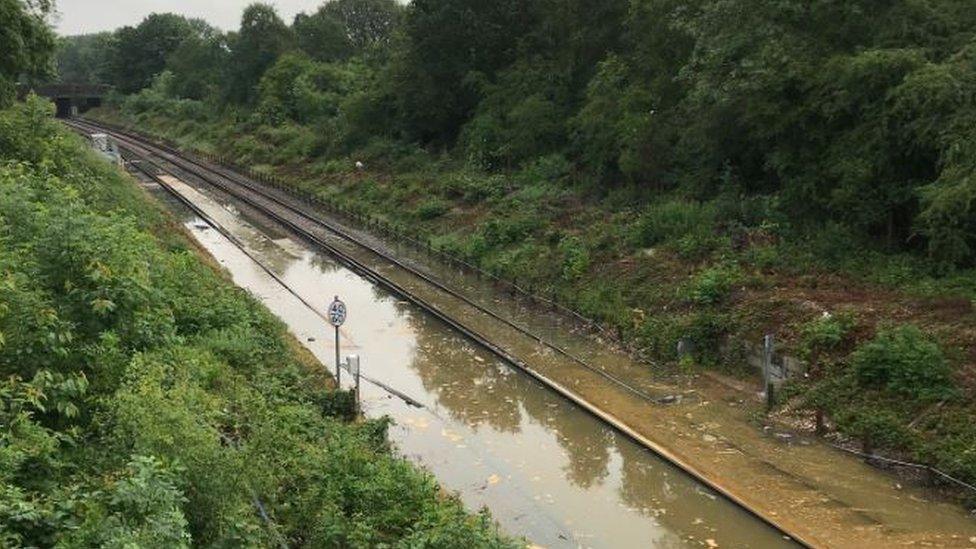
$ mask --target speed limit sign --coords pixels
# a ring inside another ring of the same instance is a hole
[[[345,322],[347,314],[346,305],[336,296],[334,300],[329,307],[328,312],[328,317],[330,322],[334,327],[338,328]]]
[[[346,320],[347,312],[346,305],[340,300],[338,296],[335,296],[334,300],[330,305],[328,309],[328,320],[335,329],[335,357],[336,369],[335,376],[337,385],[341,390],[341,375],[340,352],[340,328]]]

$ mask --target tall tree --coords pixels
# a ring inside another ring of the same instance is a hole
[[[407,50],[398,59],[394,86],[399,96],[399,107],[409,134],[424,141],[452,142],[461,127],[468,119],[477,103],[478,93],[469,83],[472,77],[492,78],[496,72],[514,61],[518,52],[520,41],[532,27],[532,13],[527,3],[519,0],[501,0],[490,2],[478,0],[415,0],[408,8],[405,27],[408,40]]]
[[[13,99],[15,83],[20,76],[47,76],[52,70],[51,61],[55,46],[55,37],[47,20],[52,8],[52,3],[48,0],[0,0],[0,44],[3,50],[0,54],[0,108],[8,103]]]
[[[106,83],[109,58],[113,38],[110,32],[100,33],[67,37],[60,40],[57,51],[56,58],[57,79],[61,82],[74,83]]]
[[[311,15],[301,13],[297,15],[292,26],[296,44],[304,53],[315,60],[328,62],[345,59],[353,53],[353,45],[342,22],[329,14],[323,8]]]
[[[183,41],[195,33],[203,24],[199,22],[194,23],[182,16],[170,13],[155,13],[148,16],[136,27],[123,27],[116,32],[109,64],[110,81],[121,93],[134,93],[148,86],[154,77],[164,70],[168,56],[178,48]]]
[[[230,44],[232,53],[232,72],[227,93],[229,99],[240,104],[251,103],[258,97],[256,87],[265,71],[285,52],[291,47],[293,40],[291,32],[272,6],[267,4],[255,3],[245,9],[239,31]]]
[[[528,49],[555,61],[570,76],[573,88],[577,93],[577,98],[582,98],[588,79],[594,74],[598,63],[619,47],[624,29],[623,23],[628,11],[629,0],[541,0],[534,4],[538,21],[530,36]]]
[[[394,31],[402,20],[403,8],[394,0],[330,0],[319,10],[324,14],[333,18],[341,23],[351,44],[359,51],[389,44]]]
[[[167,57],[166,68],[173,73],[172,91],[180,97],[199,100],[213,97],[218,93],[221,82],[227,77],[229,52],[226,36],[218,30],[204,23],[192,34],[188,37]]]

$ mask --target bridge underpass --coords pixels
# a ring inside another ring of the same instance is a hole
[[[31,91],[40,96],[46,97],[54,102],[56,106],[58,118],[66,118],[80,114],[102,105],[103,98],[108,94],[109,86],[100,84],[86,84],[56,83],[50,84],[27,86],[21,86],[18,91],[21,98],[25,96]]]

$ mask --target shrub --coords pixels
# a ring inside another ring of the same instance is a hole
[[[678,340],[685,336],[685,327],[680,318],[671,314],[647,317],[638,329],[637,338],[645,352],[653,358],[670,361],[678,358],[676,354]]]
[[[939,345],[928,338],[915,326],[906,325],[900,327],[884,329],[873,339],[861,345],[851,356],[851,365],[858,381],[862,386],[884,390],[903,396],[928,401],[950,397],[954,394],[949,365]]]
[[[435,219],[444,215],[450,210],[450,206],[445,201],[435,198],[433,199],[426,200],[415,209],[414,214],[418,219],[425,221]]]
[[[801,353],[808,359],[813,353],[834,350],[842,343],[854,325],[854,319],[849,315],[824,315],[814,319],[800,327],[801,347]]]
[[[574,237],[570,237],[561,241],[559,245],[559,252],[563,255],[562,276],[564,280],[572,281],[580,278],[590,266],[590,256],[588,251],[578,238]]]
[[[539,228],[541,222],[537,217],[533,217],[527,214],[521,214],[510,217],[496,217],[489,220],[481,226],[480,234],[489,248],[501,247],[521,241],[526,238]]]
[[[699,311],[690,314],[653,316],[645,319],[638,329],[638,338],[645,351],[655,358],[669,361],[678,359],[677,350],[679,341],[685,340],[688,345],[686,357],[691,357],[695,363],[706,364],[714,364],[719,360],[721,344],[732,326],[731,318],[725,314],[720,314],[710,311]]]
[[[685,290],[686,298],[693,302],[704,305],[716,304],[726,299],[729,295],[733,287],[741,278],[741,273],[737,266],[716,266],[704,270],[697,274]]]
[[[864,406],[846,407],[834,416],[838,426],[842,431],[863,441],[871,449],[904,447],[911,443],[912,435],[906,431],[903,420],[891,410],[869,404]]]
[[[558,153],[540,157],[529,163],[515,176],[521,185],[530,185],[536,183],[549,183],[558,181],[563,179],[571,172],[572,164],[568,161],[564,155]]]
[[[489,202],[500,199],[508,192],[508,184],[502,176],[463,172],[447,175],[444,179],[442,184],[442,191],[447,198],[456,199],[461,198],[465,203],[474,204],[485,201]]]
[[[182,506],[187,500],[177,487],[179,467],[166,468],[156,457],[136,456],[129,462],[124,477],[118,480],[110,491],[107,516],[96,514],[60,542],[65,546],[136,547],[162,547],[191,548],[191,538]]]

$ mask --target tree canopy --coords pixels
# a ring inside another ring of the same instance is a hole
[[[800,234],[828,222],[881,242],[890,250],[916,250],[950,266],[976,264],[973,133],[976,103],[970,90],[976,77],[976,12],[966,0],[821,1],[709,0],[550,0],[538,1],[415,0],[403,8],[391,0],[332,0],[287,26],[269,5],[249,6],[238,31],[221,34],[175,16],[153,15],[136,28],[122,28],[113,35],[115,65],[132,68],[125,73],[109,70],[108,81],[127,94],[150,85],[152,76],[169,69],[177,97],[218,103],[226,111],[261,104],[260,113],[292,113],[279,119],[331,127],[333,145],[352,146],[370,134],[450,151],[484,170],[511,170],[555,154],[573,165],[576,179],[608,190],[625,186],[702,201],[721,196],[758,197],[777,204],[778,217]],[[98,73],[91,49],[105,40],[92,38],[61,54],[64,74]],[[270,107],[288,86],[281,78],[294,78],[288,97],[329,103],[321,108]],[[295,52],[320,65],[297,70]],[[334,88],[335,79],[308,75],[345,74],[343,87]]]
[[[15,84],[21,76],[43,77],[52,70],[51,61],[55,46],[55,36],[47,20],[52,8],[50,0],[0,0],[0,42],[4,50],[0,56],[0,107],[6,106],[13,96]]]
[[[154,77],[164,70],[169,56],[186,40],[207,26],[200,21],[192,21],[176,14],[151,14],[135,27],[124,27],[115,32],[108,63],[111,81],[121,93],[134,93],[148,86]]]

